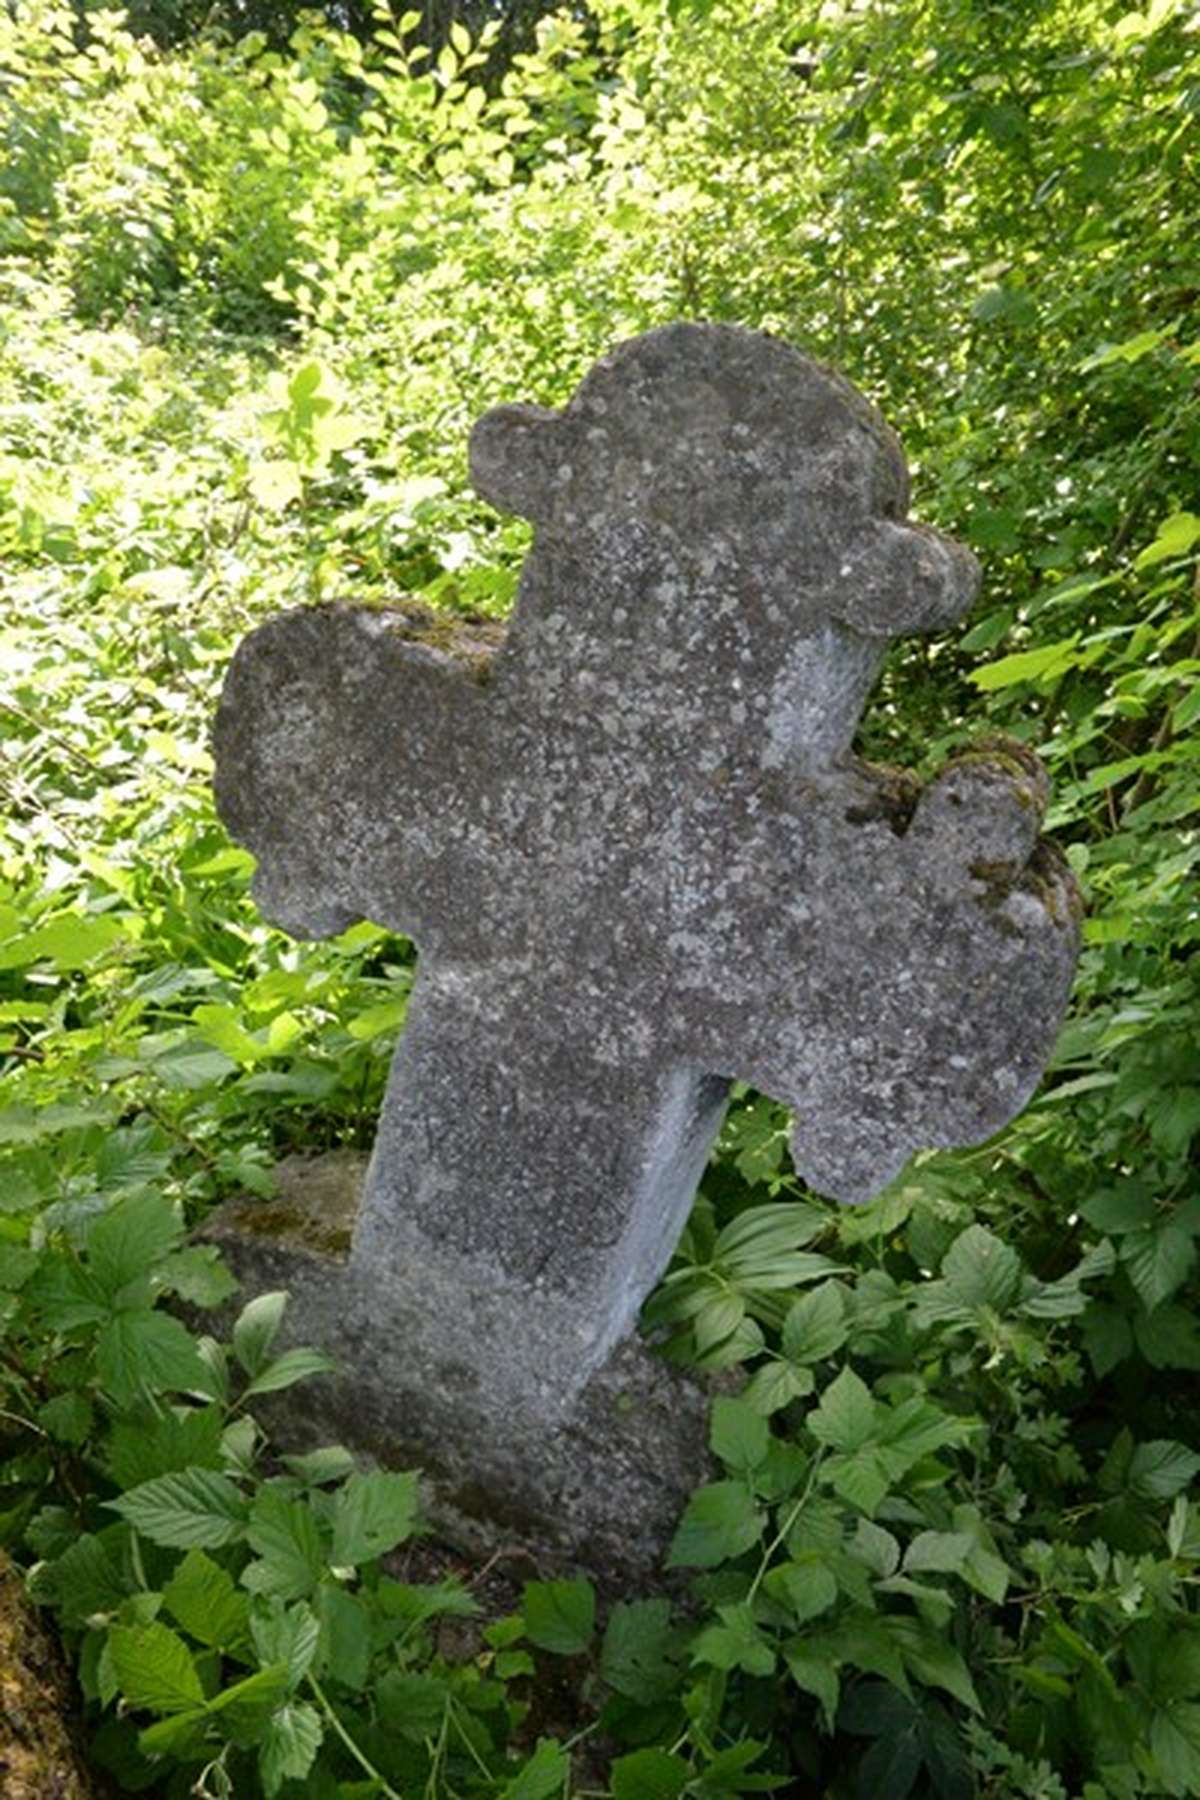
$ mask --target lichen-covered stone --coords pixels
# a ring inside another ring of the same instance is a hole
[[[26,1596],[20,1573],[0,1552],[0,1795],[5,1800],[90,1800],[95,1791],[68,1728],[69,1688],[61,1654]]]
[[[1076,898],[1068,873],[1037,841],[1046,781],[1028,751],[992,744],[953,762],[927,789],[849,755],[859,716],[891,638],[946,627],[971,604],[978,570],[960,545],[905,520],[907,476],[897,439],[846,382],[778,342],[734,328],[678,324],[631,341],[596,366],[563,412],[501,406],[478,423],[470,451],[478,491],[536,524],[513,621],[495,649],[485,630],[335,606],[284,615],[249,636],[232,663],[216,725],[217,795],[223,818],[259,858],[255,889],[265,913],[299,935],[332,932],[365,915],[415,937],[421,960],[354,1239],[344,1316],[360,1341],[395,1332],[449,1405],[559,1420],[630,1325],[677,1239],[722,1116],[730,1079],[740,1078],[793,1107],[795,1165],[816,1191],[850,1202],[868,1198],[920,1147],[976,1143],[1002,1126],[1030,1097],[1053,1041],[1077,956]]]

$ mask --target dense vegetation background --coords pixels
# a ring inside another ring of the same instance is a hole
[[[15,0],[0,15],[0,714],[0,1069],[0,1531],[76,1651],[98,1759],[128,1791],[253,1795],[804,1795],[1074,1800],[1200,1795],[1197,1236],[1200,617],[1200,12],[1179,0],[824,0],[602,0],[537,19],[537,8],[291,16],[284,5],[139,5],[134,14]],[[797,1190],[774,1106],[742,1096],[653,1319],[680,1359],[751,1376],[713,1415],[726,1477],[695,1497],[671,1556],[698,1576],[690,1613],[652,1596],[600,1612],[586,1583],[530,1581],[507,1616],[471,1627],[471,1578],[405,1582],[377,1560],[414,1530],[408,1479],[349,1475],[344,1458],[265,1460],[252,1400],[321,1364],[272,1356],[276,1304],[245,1313],[231,1354],[195,1338],[155,1304],[166,1292],[212,1303],[229,1283],[180,1233],[231,1190],[270,1191],[272,1163],[289,1149],[367,1143],[413,963],[410,947],[369,925],[302,947],[265,928],[246,895],[249,862],[213,821],[206,731],[224,663],[241,632],[280,606],[333,596],[504,611],[526,537],[467,491],[463,449],[471,420],[497,400],[562,401],[596,354],[638,329],[684,315],[766,328],[846,369],[898,426],[916,470],[916,511],[971,542],[985,565],[985,594],[964,636],[896,651],[863,739],[866,752],[929,768],[974,730],[999,728],[1037,745],[1055,782],[1052,824],[1090,898],[1076,1002],[1043,1093],[1011,1130],[976,1152],[922,1158],[872,1207],[846,1214]]]

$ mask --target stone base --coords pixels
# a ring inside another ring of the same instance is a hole
[[[349,1258],[367,1159],[344,1151],[315,1158],[290,1157],[277,1168],[277,1195],[269,1201],[239,1197],[217,1210],[198,1235],[219,1247],[243,1285],[235,1307],[257,1293],[286,1288],[291,1296],[280,1344],[313,1343],[337,1359],[339,1371],[255,1404],[281,1443],[299,1449],[336,1441],[388,1468],[421,1467],[426,1516],[440,1533],[469,1553],[518,1548],[529,1550],[544,1570],[584,1568],[610,1587],[624,1587],[660,1565],[690,1492],[712,1474],[706,1446],[707,1396],[698,1385],[648,1353],[636,1339],[625,1340],[590,1380],[569,1409],[556,1418],[487,1410],[487,1396],[463,1392],[406,1353],[403,1329],[389,1331],[385,1297],[351,1266]]]

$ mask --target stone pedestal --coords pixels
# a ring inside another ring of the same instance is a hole
[[[511,1408],[502,1419],[451,1367],[427,1363],[415,1352],[385,1281],[374,1282],[348,1256],[368,1167],[365,1156],[338,1151],[315,1158],[291,1157],[280,1166],[274,1199],[237,1198],[218,1210],[198,1235],[219,1246],[249,1295],[286,1288],[291,1296],[280,1342],[318,1344],[338,1360],[338,1374],[318,1377],[255,1405],[289,1449],[339,1442],[389,1468],[422,1468],[425,1515],[440,1534],[470,1553],[517,1547],[531,1551],[544,1573],[582,1567],[611,1589],[640,1580],[659,1566],[691,1490],[711,1475],[706,1447],[707,1397],[701,1388],[652,1355],[635,1337],[623,1341],[552,1424],[544,1411]]]

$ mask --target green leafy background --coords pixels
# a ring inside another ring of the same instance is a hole
[[[536,8],[290,15],[285,5],[110,9],[15,0],[0,20],[0,1534],[75,1656],[93,1760],[125,1791],[177,1796],[715,1796],[771,1792],[861,1800],[1115,1800],[1200,1795],[1197,1269],[1200,404],[1200,16],[1189,0],[901,0],[787,8],[743,0],[603,0],[536,19]],[[247,896],[251,863],[213,816],[207,732],[224,665],[242,633],[283,606],[335,597],[504,614],[528,538],[468,490],[463,449],[472,420],[496,401],[558,402],[614,341],[678,316],[764,327],[845,369],[897,426],[913,464],[916,512],[969,542],[985,566],[984,598],[958,637],[896,646],[858,748],[926,772],[981,729],[1036,745],[1054,782],[1050,826],[1088,894],[1079,983],[1047,1080],[1020,1120],[979,1150],[919,1157],[872,1206],[845,1213],[802,1191],[788,1165],[781,1109],[740,1089],[678,1254],[645,1315],[664,1355],[724,1377],[710,1427],[720,1475],[691,1498],[668,1555],[674,1594],[597,1595],[582,1577],[525,1570],[497,1598],[479,1569],[406,1568],[421,1522],[416,1475],[359,1471],[339,1448],[280,1460],[255,1416],[256,1399],[323,1370],[319,1348],[275,1353],[284,1297],[252,1301],[226,1345],[185,1328],[160,1302],[218,1305],[233,1281],[187,1230],[233,1191],[271,1198],[274,1166],[288,1151],[368,1146],[415,962],[411,946],[370,924],[303,946],[266,927]]]

